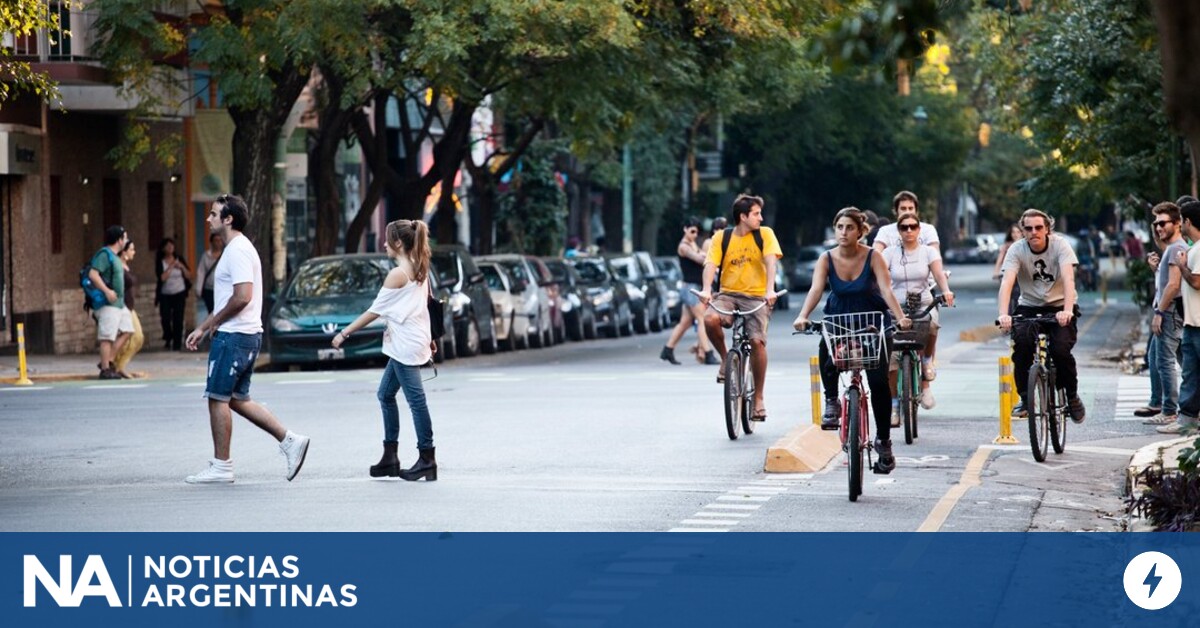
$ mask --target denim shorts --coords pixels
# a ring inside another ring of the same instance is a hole
[[[249,399],[249,390],[255,361],[258,356],[263,334],[248,334],[225,332],[216,332],[212,338],[209,354],[206,390],[204,396],[210,399],[222,401]]]

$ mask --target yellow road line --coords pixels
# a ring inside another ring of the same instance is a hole
[[[992,451],[991,446],[980,446],[969,461],[958,483],[951,487],[935,506],[922,524],[918,527],[917,532],[935,532],[939,530],[957,503],[968,489],[981,484],[980,477],[983,468]]]
[[[1109,303],[1103,303],[1100,308],[1087,322],[1079,331],[1077,336],[1081,337],[1084,336],[1099,319],[1101,314],[1107,309]]]

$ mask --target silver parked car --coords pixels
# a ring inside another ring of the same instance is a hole
[[[529,260],[525,256],[513,254],[500,254],[479,257],[476,261],[486,261],[500,265],[517,284],[517,295],[527,299],[537,307],[536,316],[530,319],[529,345],[537,348],[553,345],[553,322],[552,315],[553,297],[548,291],[540,272],[531,267]]]
[[[539,306],[535,292],[527,289],[523,282],[516,280],[500,263],[485,261],[477,261],[478,267],[483,274],[495,307],[494,327],[499,346],[502,350],[512,350],[528,348],[531,321],[537,319]]]

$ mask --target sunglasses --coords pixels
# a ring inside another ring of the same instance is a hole
[[[1175,223],[1171,220],[1166,220],[1164,221],[1157,221],[1152,223],[1153,227],[1160,228],[1166,225]]]
[[[1043,231],[1046,229],[1045,225],[1036,225],[1032,226],[1024,226],[1022,227],[1025,232],[1038,232]]]
[[[919,224],[908,223],[897,226],[899,231],[916,231],[920,229]]]

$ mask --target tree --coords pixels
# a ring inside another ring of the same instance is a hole
[[[1200,64],[1196,64],[1195,43],[1200,40],[1200,7],[1193,3],[1168,0],[1152,0],[1159,38],[1162,69],[1162,78],[1167,116],[1175,128],[1186,137],[1190,147],[1191,177],[1191,192],[1193,196],[1200,196],[1200,117]]]
[[[69,33],[62,33],[58,12],[46,11],[46,3],[39,0],[9,0],[0,10],[0,33],[8,34],[17,39],[33,38],[43,31],[49,35],[52,43],[59,34],[69,37]],[[55,103],[59,97],[57,86],[46,74],[34,71],[28,62],[16,60],[12,49],[3,45],[0,49],[0,84],[0,107],[21,92],[32,93],[44,102]],[[75,3],[69,0],[59,3],[63,10],[69,10]]]

